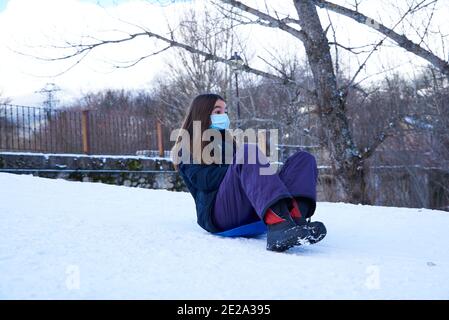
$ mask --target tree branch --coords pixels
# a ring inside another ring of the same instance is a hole
[[[442,72],[445,76],[449,77],[449,63],[427,50],[426,50],[406,37],[405,35],[401,35],[372,18],[368,17],[361,13],[330,2],[323,0],[312,0],[318,7],[327,9],[350,18],[364,25],[371,27],[395,42],[401,47],[406,50],[413,53],[429,62]]]
[[[68,70],[78,64],[94,49],[111,44],[115,44],[122,43],[133,40],[140,37],[144,37],[155,38],[169,44],[169,46],[158,52],[161,52],[166,50],[171,47],[176,47],[181,48],[191,53],[200,55],[205,57],[204,61],[210,60],[223,63],[235,67],[235,62],[195,48],[189,45],[184,44],[174,40],[173,35],[171,39],[152,32],[144,28],[140,27],[143,31],[138,33],[130,34],[126,37],[120,39],[110,40],[103,40],[99,39],[95,42],[92,42],[88,44],[83,44],[71,45],[72,48],[76,49],[75,52],[61,57],[51,58],[43,58],[35,57],[42,60],[51,61],[67,60],[76,57],[80,57],[73,66],[71,66]],[[281,82],[285,84],[294,84],[300,86],[302,90],[302,94],[310,98],[314,98],[317,94],[315,92],[303,87],[295,80],[291,78],[279,76],[253,68],[246,64],[238,67],[243,71]],[[150,54],[150,55],[142,57],[135,63],[130,64],[129,66],[133,66],[138,62],[155,54]]]
[[[258,17],[263,20],[267,21],[269,26],[272,27],[278,28],[287,32],[304,42],[307,41],[307,36],[302,30],[298,30],[288,25],[287,26],[287,22],[293,22],[297,23],[298,21],[290,18],[280,19],[271,16],[258,10],[248,6],[238,1],[234,0],[219,0],[222,2],[228,4],[245,12],[247,12]],[[268,25],[262,24],[266,26]]]
[[[374,139],[370,146],[363,149],[361,153],[361,158],[366,159],[370,157],[375,151],[387,138],[392,136],[398,132],[397,128],[400,123],[404,121],[409,125],[411,124],[406,121],[407,116],[413,118],[411,114],[402,113],[389,119],[388,123],[377,135]]]
[[[370,44],[359,46],[353,47],[349,47],[342,44],[338,42],[329,42],[329,45],[332,45],[337,46],[347,51],[357,55],[357,54],[368,53],[372,51],[370,50],[364,50],[356,51],[356,49],[360,49],[369,47],[371,48],[376,45],[374,44]]]

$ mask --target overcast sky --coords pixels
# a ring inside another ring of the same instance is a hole
[[[127,61],[163,48],[165,44],[154,40],[143,39],[120,46],[109,46],[94,52],[78,65],[62,75],[58,75],[72,64],[68,61],[47,63],[13,52],[18,51],[40,56],[57,56],[63,53],[58,49],[50,48],[51,45],[58,45],[67,40],[75,41],[83,35],[95,35],[106,38],[118,34],[111,30],[135,31],[135,28],[118,19],[145,26],[158,34],[167,32],[167,20],[174,26],[184,10],[192,6],[200,7],[205,0],[184,1],[170,5],[160,6],[161,2],[166,4],[171,1],[81,0],[0,0],[0,92],[18,104],[35,104],[44,99],[36,92],[49,82],[55,82],[62,90],[59,95],[62,100],[72,98],[88,91],[106,88],[148,88],[154,76],[163,72],[164,62],[164,54],[150,58],[129,69],[113,69],[114,61]],[[304,55],[302,45],[289,35],[281,31],[254,26],[250,26],[242,30],[249,42],[247,55],[252,55],[251,66],[263,69],[267,68],[257,54],[269,59],[263,48],[269,48],[280,55],[294,53],[300,56]],[[417,71],[425,62],[397,48],[384,48],[374,55],[366,70],[366,75],[390,68],[409,74]],[[379,40],[381,36],[374,31],[349,19],[330,13],[331,18],[334,23],[339,41],[347,45],[360,45]],[[398,12],[391,4],[404,5],[408,1],[364,0],[360,8],[361,11],[389,25],[399,17]],[[449,35],[449,24],[446,19],[449,15],[449,0],[439,0],[432,27],[439,26],[442,31]],[[290,14],[296,16],[291,0],[268,2],[274,5],[280,14]],[[342,61],[352,73],[357,66],[357,59],[342,52]],[[441,39],[436,37],[428,40],[442,58],[443,54]],[[243,0],[243,2],[264,10],[264,0]],[[409,36],[417,40],[417,35],[410,30],[398,28]],[[320,10],[323,23],[327,27],[327,11]],[[421,23],[423,16],[415,16],[417,26]],[[341,0],[336,2],[347,5],[351,1]]]

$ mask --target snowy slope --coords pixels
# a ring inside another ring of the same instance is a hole
[[[327,224],[329,233],[325,240],[313,246],[294,248],[283,254],[265,251],[265,238],[253,239],[230,239],[210,235],[196,225],[193,198],[187,193],[143,189],[94,183],[85,183],[0,173],[0,299],[32,298],[57,299],[141,298],[158,299],[352,299],[449,298],[449,213],[433,210],[381,207],[319,202],[316,217]]]

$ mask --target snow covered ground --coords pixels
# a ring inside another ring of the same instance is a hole
[[[449,213],[432,210],[367,206],[319,202],[315,218],[325,222],[328,227],[328,236],[320,243],[313,246],[292,248],[284,254],[265,251],[265,236],[258,239],[231,239],[210,235],[196,225],[194,202],[189,193],[142,189],[94,183],[75,182],[4,173],[0,173],[0,299],[133,299],[380,299],[449,299]]]

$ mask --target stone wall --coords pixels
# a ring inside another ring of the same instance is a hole
[[[0,152],[0,172],[8,172],[20,174],[31,174],[36,176],[76,181],[95,182],[152,189],[164,189],[172,191],[188,191],[182,179],[174,169],[169,158],[165,158],[138,156],[92,156],[73,154],[47,154]],[[370,200],[373,205],[413,207],[423,207],[449,211],[449,171],[435,168],[409,167],[405,168],[385,167],[372,168],[366,178]],[[319,179],[317,189],[317,196],[319,201],[341,201],[342,197],[337,187],[336,180],[330,171],[329,167],[319,165]]]
[[[110,184],[153,189],[164,189],[178,191],[187,190],[180,176],[176,173],[170,160],[166,158],[152,158],[136,156],[96,156],[53,154],[17,153],[12,153],[0,152],[0,172],[7,172],[19,174],[31,174],[35,176],[75,181],[92,182],[98,182]]]

